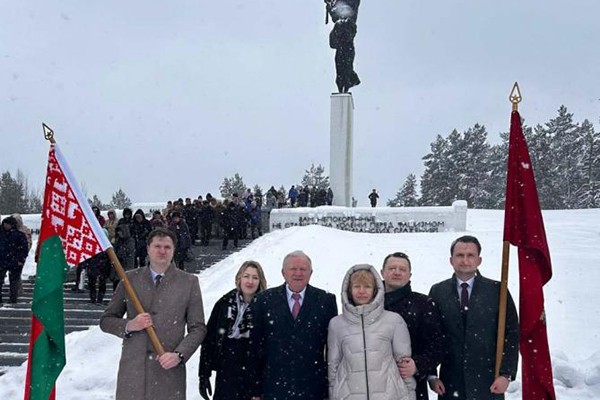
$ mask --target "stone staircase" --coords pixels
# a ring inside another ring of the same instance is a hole
[[[0,375],[4,374],[9,368],[21,365],[27,359],[31,318],[31,306],[35,277],[23,282],[22,294],[16,304],[5,303],[0,309]],[[73,292],[75,273],[71,271],[64,286],[65,314],[65,333],[84,330],[99,323],[100,318],[105,306],[112,295],[112,283],[108,281],[104,304],[95,304],[89,303],[89,293],[86,289],[82,292]],[[231,244],[229,250],[221,251],[221,241],[214,238],[209,246],[193,246],[194,260],[186,262],[186,271],[193,273],[197,273],[215,264],[246,245],[251,241],[241,239],[239,249],[233,249]],[[8,302],[9,294],[8,282],[2,287],[2,298]]]

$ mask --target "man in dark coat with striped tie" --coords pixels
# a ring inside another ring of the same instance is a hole
[[[463,236],[452,242],[450,262],[455,272],[452,278],[436,284],[430,289],[430,295],[439,308],[447,342],[447,354],[441,365],[439,378],[430,379],[430,386],[443,400],[494,400],[503,399],[509,384],[516,376],[518,360],[519,330],[516,309],[509,293],[506,310],[506,325],[503,356],[498,377],[495,376],[496,350],[499,304],[500,282],[485,278],[477,270],[482,261],[480,256],[481,246],[477,238],[470,236]]]
[[[312,271],[312,262],[306,254],[300,251],[296,251],[287,255],[283,261],[282,273],[285,281],[283,285],[261,292],[252,306],[254,314],[254,328],[251,333],[252,347],[254,354],[250,354],[254,362],[255,384],[252,395],[253,399],[272,400],[322,400],[328,397],[328,388],[326,354],[327,332],[329,321],[338,314],[335,296],[308,284]]]

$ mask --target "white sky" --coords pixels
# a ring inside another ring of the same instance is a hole
[[[223,177],[239,172],[248,185],[295,185],[312,162],[329,166],[329,94],[335,90],[333,51],[327,46],[330,26],[325,26],[323,1],[232,1],[219,2],[180,0],[164,3],[141,1],[49,1],[11,2],[3,0],[0,23],[0,141],[3,145],[0,170],[24,170],[32,186],[43,189],[47,150],[40,123],[51,125],[78,178],[84,183],[89,195],[98,194],[106,203],[120,185],[134,201],[160,201],[171,198],[217,192]],[[453,129],[465,130],[477,122],[486,125],[492,142],[498,142],[498,133],[508,129],[510,108],[507,98],[514,81],[518,79],[524,98],[520,111],[529,123],[542,123],[555,116],[559,105],[565,104],[579,122],[588,117],[597,127],[600,105],[597,40],[600,36],[600,3],[594,0],[467,1],[365,0],[360,6],[355,67],[363,83],[352,90],[355,104],[355,196],[363,206],[372,187],[379,190],[382,202],[393,196],[410,172],[422,174],[422,159],[437,134],[447,135]]]
[[[544,211],[544,219],[553,268],[553,277],[544,288],[547,326],[557,397],[564,400],[600,399],[600,316],[598,282],[600,278],[600,251],[598,247],[600,209],[586,210]],[[384,257],[393,251],[404,251],[410,256],[412,265],[412,289],[427,294],[433,284],[450,277],[453,271],[448,259],[450,243],[464,232],[383,234],[354,233],[316,226],[308,226],[276,231],[263,236],[199,275],[205,313],[208,318],[215,302],[234,286],[234,277],[240,265],[247,260],[256,260],[263,266],[269,288],[283,283],[280,270],[283,257],[291,251],[302,249],[312,258],[314,272],[311,278],[311,284],[334,293],[339,303],[342,280],[349,266],[360,263],[370,263],[379,270]],[[111,335],[102,333],[97,326],[86,331],[69,334],[66,339],[67,364],[57,383],[57,398],[64,400],[101,400],[113,398],[122,341]],[[483,262],[479,269],[483,275],[496,280],[500,278],[502,247],[503,210],[469,210],[467,214],[467,233],[477,236],[481,240]],[[5,375],[0,377],[0,391],[6,399],[17,399],[22,397],[26,363],[19,367],[11,367]],[[187,364],[187,393],[189,399],[198,399],[198,350]],[[517,250],[511,246],[509,289],[518,308],[519,288]],[[521,399],[520,364],[517,380],[509,386],[508,400]],[[29,262],[25,269],[30,272],[33,267]],[[90,360],[94,360],[94,368],[90,368]]]

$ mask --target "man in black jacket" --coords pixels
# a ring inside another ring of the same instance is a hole
[[[185,198],[185,205],[182,212],[184,220],[188,226],[190,233],[191,238],[191,242],[194,246],[198,235],[198,230],[199,204],[198,200],[194,200],[193,204],[190,198]]]
[[[435,370],[444,357],[444,337],[439,312],[433,300],[428,296],[412,291],[410,283],[411,274],[411,263],[409,258],[405,253],[397,252],[388,255],[384,260],[381,272],[386,290],[384,306],[386,310],[398,313],[405,321],[408,327],[411,341],[412,357],[407,357],[398,363],[400,373],[403,378],[414,376],[417,381],[416,395],[418,400],[428,400],[427,379],[429,372]]]
[[[200,227],[201,245],[208,246],[210,241],[212,228],[214,217],[215,212],[212,206],[211,207],[208,200],[204,200],[201,206],[199,211],[198,218],[200,222]]]
[[[238,246],[239,234],[239,214],[238,210],[239,208],[233,201],[229,201],[226,208],[221,212],[221,225],[223,229],[223,237],[222,250],[226,250],[228,245],[229,240],[232,239],[234,243],[234,247],[237,248]]]
[[[6,274],[8,271],[10,286],[10,303],[16,303],[21,282],[21,273],[28,254],[28,244],[26,235],[17,229],[17,222],[15,218],[11,216],[2,220],[2,227],[0,235],[4,236],[0,241],[4,245],[0,244],[0,248],[4,246],[4,250],[0,255],[0,303],[2,303],[2,297],[1,293]]]
[[[485,278],[479,273],[478,268],[482,261],[480,256],[481,246],[477,238],[470,236],[463,236],[452,242],[450,262],[455,271],[451,278],[433,285],[430,291],[430,295],[439,308],[448,345],[448,351],[440,369],[440,377],[430,380],[430,387],[438,394],[440,399],[455,400],[502,400],[509,384],[516,376],[518,360],[519,330],[516,309],[509,293],[506,311],[506,325],[503,355],[500,366],[499,376],[495,376],[497,330],[498,322],[500,282]]]
[[[322,400],[328,398],[328,388],[326,354],[327,333],[329,321],[337,314],[336,296],[308,284],[312,271],[312,264],[310,258],[300,250],[289,254],[284,258],[282,272],[285,281],[283,285],[265,291],[256,296],[256,301],[253,305],[254,319],[254,328],[251,332],[252,350],[251,359],[255,364],[251,371],[256,374],[255,386],[252,390],[253,399],[272,400]]]

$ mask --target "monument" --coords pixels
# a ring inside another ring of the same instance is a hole
[[[325,0],[326,6],[326,24],[327,22],[327,16],[331,16],[334,25],[329,37],[329,44],[331,48],[336,50],[335,58],[336,72],[336,83],[339,93],[347,93],[350,88],[360,84],[360,80],[353,67],[355,55],[354,38],[357,32],[357,17],[360,0]]]
[[[335,81],[339,92],[331,94],[330,137],[330,184],[334,195],[333,200],[333,205],[352,207],[353,157],[353,115],[354,105],[352,95],[347,91],[361,82],[353,66],[355,55],[354,38],[357,31],[356,22],[360,0],[325,0],[326,8],[326,24],[330,15],[335,25],[330,33],[329,40],[330,47],[336,50],[335,58],[336,74]]]
[[[333,192],[333,205],[340,206],[351,207],[353,192],[353,115],[354,105],[351,93],[333,93],[331,97],[330,132],[330,186]]]
[[[449,206],[421,207],[388,207],[374,208],[368,207],[348,208],[323,206],[314,208],[285,208],[272,210],[270,214],[269,231],[297,226],[318,225],[352,232],[373,233],[465,232],[467,225],[467,203],[463,200],[456,200]]]

